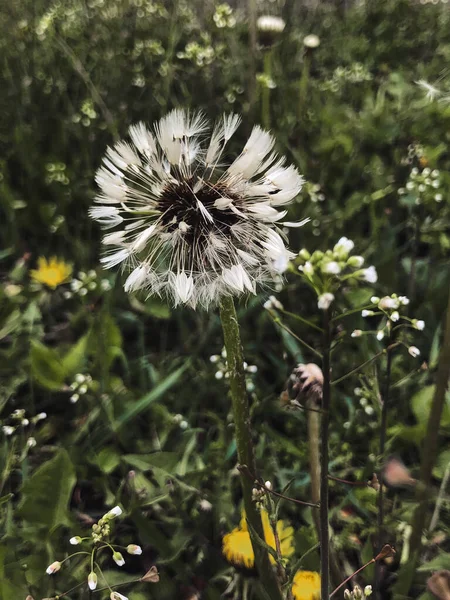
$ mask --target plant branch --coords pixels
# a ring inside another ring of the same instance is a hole
[[[302,339],[299,337],[288,327],[277,317],[272,316],[274,323],[278,325],[303,345],[309,349],[312,353],[321,358],[322,358],[322,355],[315,349]]]
[[[250,415],[243,363],[243,355],[238,321],[233,299],[225,296],[220,303],[220,314],[224,336],[224,341],[227,354],[227,359],[232,405],[234,417],[236,442],[238,461],[241,465],[245,465],[254,473],[256,469],[250,426]],[[252,534],[251,540],[259,577],[271,600],[282,600],[281,592],[266,549],[260,546]],[[252,483],[241,471],[241,482],[247,521],[259,539],[264,540],[264,532],[261,517],[252,499]]]

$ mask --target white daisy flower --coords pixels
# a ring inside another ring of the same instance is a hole
[[[283,273],[294,256],[285,246],[282,226],[299,227],[307,222],[281,222],[287,211],[278,208],[289,204],[302,188],[303,178],[293,166],[285,166],[285,158],[279,158],[273,150],[275,139],[256,125],[241,153],[230,165],[224,161],[225,146],[240,124],[240,116],[225,114],[214,127],[207,146],[203,144],[209,124],[202,114],[192,114],[176,109],[155,124],[152,132],[142,123],[129,127],[130,142],[120,141],[108,150],[95,179],[101,191],[95,200],[99,206],[90,209],[90,215],[106,229],[117,228],[103,237],[106,254],[101,260],[106,269],[121,265],[131,271],[124,285],[125,291],[145,290],[149,293],[168,297],[174,304],[201,305],[205,307],[218,302],[222,296],[233,296],[248,292],[255,293],[257,284],[273,281],[277,273]]]

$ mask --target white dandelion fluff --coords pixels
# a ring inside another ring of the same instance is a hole
[[[142,123],[129,127],[130,142],[121,141],[108,149],[96,176],[96,182],[101,190],[89,215],[109,231],[104,237],[105,255],[101,260],[106,269],[120,265],[130,271],[124,285],[126,292],[142,290],[169,298],[173,303],[207,307],[222,297],[256,292],[257,284],[273,281],[277,273],[283,273],[293,255],[286,247],[282,226],[298,227],[307,222],[281,222],[287,212],[279,208],[286,206],[301,190],[303,178],[293,166],[285,166],[285,159],[279,157],[273,149],[276,140],[268,133],[256,125],[241,153],[228,165],[224,159],[225,146],[240,124],[240,117],[234,114],[224,115],[214,127],[207,143],[208,122],[201,113],[192,114],[176,109],[156,123],[152,132]]]

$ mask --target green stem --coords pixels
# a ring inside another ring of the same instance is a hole
[[[243,355],[238,321],[233,299],[225,296],[220,303],[220,314],[224,336],[224,341],[226,350],[232,405],[234,416],[236,444],[238,461],[240,465],[246,465],[250,472],[256,473],[256,466],[251,436],[249,403],[245,382],[245,375],[243,365]],[[280,588],[270,562],[267,550],[259,545],[252,537],[252,546],[255,557],[255,561],[262,584],[271,600],[283,600]],[[257,535],[264,541],[264,532],[261,517],[252,499],[253,483],[241,472],[240,476],[246,514],[246,518]]]
[[[256,0],[247,0],[248,6],[248,20],[249,42],[249,59],[247,76],[248,74],[248,94],[249,112],[251,116],[254,110],[256,95],[256,66],[257,44],[257,4]]]
[[[418,563],[422,535],[426,524],[428,512],[429,487],[431,483],[433,469],[436,459],[439,438],[438,434],[450,375],[450,292],[449,294],[443,343],[440,353],[436,380],[436,384],[427,426],[427,430],[423,446],[420,473],[420,480],[421,484],[416,487],[418,504],[414,513],[410,541],[410,562]],[[412,574],[404,584],[404,591],[403,595],[407,595],[416,569],[412,568],[408,571]]]
[[[263,83],[262,87],[261,96],[261,120],[264,128],[269,129],[270,127],[270,88]],[[267,83],[270,81],[272,73],[272,49],[267,49],[264,53],[264,74],[267,79]]]
[[[328,474],[329,452],[328,444],[329,438],[329,429],[331,392],[330,371],[330,352],[331,342],[330,319],[329,309],[324,311],[323,327],[324,331],[323,342],[322,368],[324,380],[323,389],[321,426],[320,428],[321,438],[320,499],[320,536],[321,582],[321,600],[329,600],[330,559],[329,538],[329,483]]]
[[[305,51],[304,57],[302,73],[299,84],[299,93],[298,114],[298,118],[302,120],[302,113],[306,104],[306,100],[310,70],[311,56],[311,52]]]

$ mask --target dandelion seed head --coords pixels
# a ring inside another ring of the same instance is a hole
[[[193,114],[177,109],[160,119],[151,132],[142,122],[129,128],[130,141],[120,141],[107,151],[96,177],[100,192],[89,215],[109,231],[104,237],[105,254],[101,261],[105,269],[120,266],[129,272],[123,288],[128,292],[145,291],[168,298],[175,305],[182,304],[207,307],[218,302],[222,296],[237,296],[244,293],[256,293],[256,285],[273,282],[278,274],[283,273],[294,256],[286,247],[282,226],[298,227],[306,223],[281,222],[287,212],[278,208],[288,205],[302,188],[303,179],[294,166],[285,166],[285,161],[273,151],[275,141],[271,134],[256,125],[241,153],[229,164],[224,158],[226,144],[240,124],[240,116],[224,115],[214,127],[207,143],[209,123],[201,113]]]

